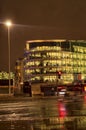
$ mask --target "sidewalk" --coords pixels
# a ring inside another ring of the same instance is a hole
[[[6,94],[0,94],[0,102],[6,102],[19,101],[23,101],[27,100],[25,101],[32,100],[30,101],[35,100],[37,100],[46,99],[44,100],[49,99],[58,99],[58,96],[42,96],[44,97],[40,96],[35,96],[31,97],[28,95],[23,95],[25,94],[21,95],[15,95],[17,96]]]
[[[15,95],[15,97],[12,93],[11,95],[7,94],[0,94],[0,102],[6,102],[19,101],[23,101],[27,100],[25,101],[31,100],[35,100],[46,99],[44,100],[49,99],[58,99],[61,97],[59,96],[37,96],[31,97],[28,95],[23,94],[21,95]],[[80,94],[82,95],[78,95],[79,98],[83,98],[84,94]],[[64,97],[65,101],[67,98],[67,100],[71,98],[72,97]]]

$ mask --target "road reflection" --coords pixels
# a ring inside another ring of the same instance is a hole
[[[82,101],[74,102],[73,100],[71,101],[66,100],[62,101],[58,101],[58,99],[57,98],[53,99],[47,99],[34,100],[30,101],[30,100],[16,102],[10,103],[1,103],[0,106],[0,130],[20,130],[18,129],[25,130],[60,130],[58,129],[65,130],[85,130],[86,128],[86,97],[85,95]]]

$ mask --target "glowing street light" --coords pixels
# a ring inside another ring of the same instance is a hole
[[[6,21],[5,25],[8,27],[12,26],[12,22],[10,21]]]
[[[11,93],[11,80],[10,71],[11,73],[10,68],[10,28],[12,25],[11,21],[6,21],[5,24],[7,26],[8,30],[8,63],[9,75],[9,96]]]

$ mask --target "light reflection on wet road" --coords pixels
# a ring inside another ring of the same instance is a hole
[[[86,106],[85,97],[83,100],[78,102],[70,101],[68,102],[67,100],[63,102],[64,101],[59,101],[56,99],[48,99],[32,100],[20,101],[11,103],[0,103],[0,130],[20,130],[56,130],[60,129],[64,130],[66,129],[75,130],[86,129],[86,110]]]

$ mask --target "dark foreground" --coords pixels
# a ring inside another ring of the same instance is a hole
[[[84,98],[76,98],[80,100],[68,100],[70,99],[59,100],[59,99],[55,97],[37,98],[36,99],[27,97],[19,97],[13,98],[11,97],[5,100],[5,98],[1,100],[0,101],[0,130],[86,130],[86,96],[82,97]]]

